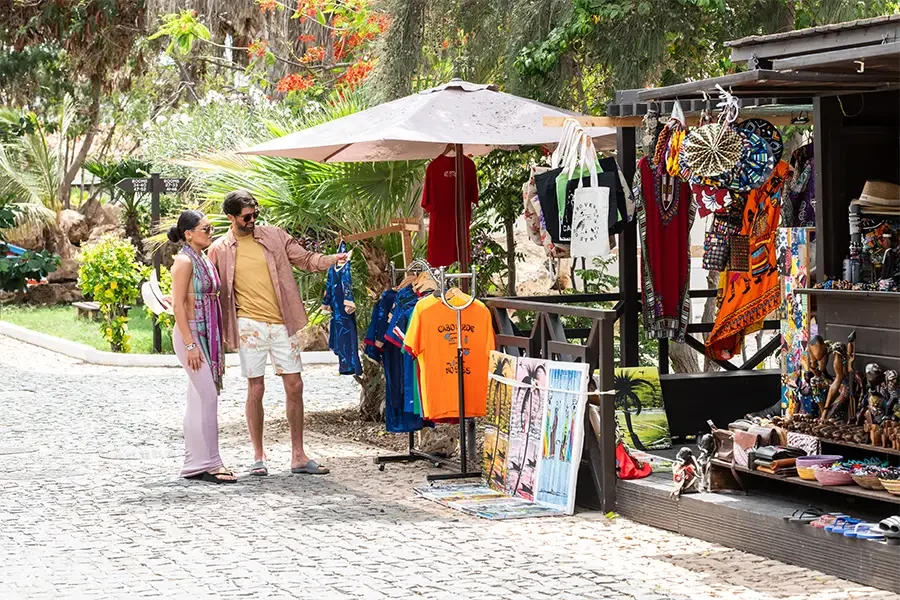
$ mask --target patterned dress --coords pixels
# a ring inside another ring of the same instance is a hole
[[[680,179],[660,174],[652,166],[648,156],[639,161],[634,184],[635,208],[638,219],[641,244],[643,319],[645,331],[649,337],[684,342],[686,329],[690,316],[690,300],[688,294],[690,259],[689,233],[694,219],[695,209],[689,185]]]
[[[781,199],[785,182],[791,167],[784,161],[779,161],[767,183],[747,194],[740,234],[732,237],[729,269],[722,274],[721,304],[711,333],[706,342],[707,355],[712,359],[728,360],[740,352],[745,335],[759,330],[765,317],[777,309],[781,302],[781,290],[780,273],[777,266],[776,235],[780,220]]]

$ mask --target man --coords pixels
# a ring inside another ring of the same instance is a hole
[[[308,320],[293,274],[292,265],[308,271],[324,271],[347,256],[342,254],[329,256],[309,252],[281,228],[255,225],[259,214],[257,200],[247,190],[237,190],[226,194],[222,210],[231,223],[229,231],[210,246],[208,256],[219,272],[221,282],[220,295],[222,310],[224,343],[227,349],[239,351],[242,375],[248,379],[246,414],[254,455],[251,475],[268,475],[267,459],[263,446],[264,414],[262,401],[265,389],[264,379],[267,356],[271,356],[274,370],[282,379],[286,394],[286,413],[290,429],[292,449],[291,472],[299,474],[325,474],[330,471],[307,456],[303,444],[303,428],[304,424],[302,368],[298,336]]]

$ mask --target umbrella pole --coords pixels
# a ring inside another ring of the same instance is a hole
[[[467,217],[468,204],[466,195],[465,164],[463,145],[457,143],[454,147],[456,179],[455,207],[456,211],[456,234],[458,254],[458,260],[460,264],[460,273],[467,273],[471,272],[469,221]],[[460,413],[460,444],[461,456],[474,458],[476,454],[476,432],[474,419],[466,419],[464,410],[461,406]],[[468,293],[470,289],[468,278],[461,281],[463,291]],[[460,356],[458,365],[461,374],[462,370],[462,357]],[[462,471],[466,471],[465,457],[463,458]],[[461,397],[463,393],[462,385],[459,392]],[[461,331],[457,329],[457,336],[461,336]]]

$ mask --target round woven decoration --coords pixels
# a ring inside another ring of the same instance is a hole
[[[758,118],[750,118],[740,123],[737,127],[740,131],[747,133],[753,133],[764,139],[768,144],[776,164],[781,160],[784,148],[781,133],[776,126],[764,119]]]
[[[683,164],[694,177],[704,177],[717,176],[727,172],[734,168],[742,155],[742,136],[731,126],[714,123],[696,128],[687,135],[683,143],[681,153]]]
[[[744,152],[737,164],[731,171],[720,176],[703,178],[703,183],[710,186],[724,188],[739,192],[747,192],[761,186],[770,178],[776,163],[768,143],[761,136],[747,132],[742,132],[741,136],[745,139],[743,146]]]

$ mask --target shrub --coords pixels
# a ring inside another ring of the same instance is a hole
[[[104,236],[99,241],[84,248],[81,253],[79,275],[79,284],[84,295],[93,298],[99,305],[102,317],[101,324],[101,334],[109,342],[113,352],[128,352],[130,348],[127,324],[126,307],[135,303],[139,293],[139,285],[143,278],[144,268],[137,262],[135,247],[128,241],[112,236]]]

